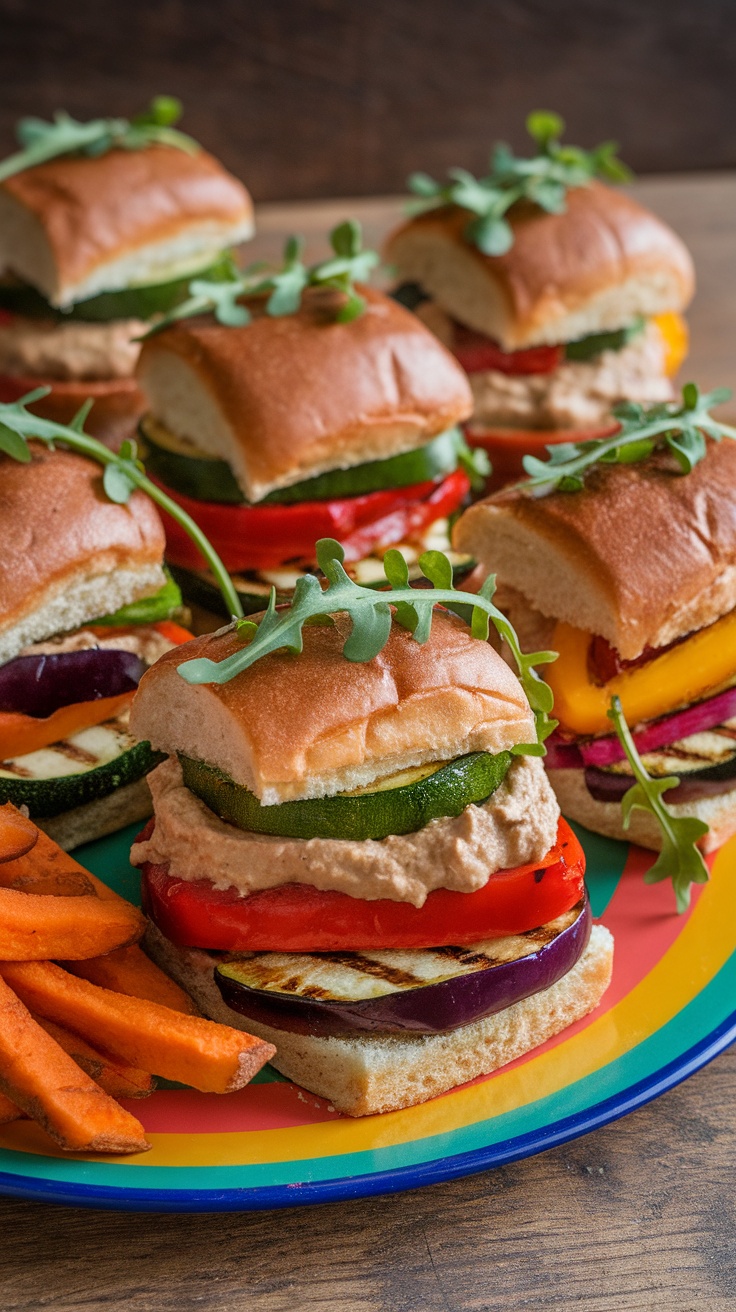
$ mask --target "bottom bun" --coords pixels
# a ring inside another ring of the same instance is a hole
[[[547,773],[564,815],[591,830],[609,837],[625,840],[656,851],[661,850],[661,836],[658,824],[650,813],[637,809],[632,812],[628,831],[623,828],[621,806],[619,802],[601,802],[592,797],[585,783],[584,770],[571,768],[559,769],[548,769]],[[691,816],[704,821],[709,827],[709,832],[698,845],[705,854],[715,850],[736,832],[736,787],[726,792],[686,803],[668,804],[668,808],[676,817]],[[667,805],[667,794],[662,798]]]
[[[429,1100],[483,1074],[488,1074],[533,1049],[595,1009],[610,982],[613,957],[613,937],[605,927],[594,924],[586,951],[565,977],[547,989],[518,1002],[499,1013],[447,1033],[407,1037],[391,1035],[320,1038],[295,1034],[251,1021],[226,1007],[213,976],[218,957],[200,949],[178,948],[149,923],[145,944],[148,954],[191,995],[204,1014],[214,1020],[254,1034],[274,1044],[277,1050],[270,1063],[281,1073],[313,1093],[328,1100],[335,1109],[352,1117],[398,1110]]]
[[[108,835],[129,824],[147,819],[152,813],[152,802],[146,776],[145,776],[85,805],[74,808],[48,819],[34,817],[34,822],[66,852],[82,844]]]

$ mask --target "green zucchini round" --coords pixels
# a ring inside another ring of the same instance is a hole
[[[258,505],[291,504],[306,501],[320,501],[360,495],[439,479],[455,471],[459,461],[458,451],[463,438],[458,429],[451,429],[441,434],[425,445],[386,459],[370,462],[345,469],[336,469],[270,493]],[[141,423],[139,431],[145,446],[145,459],[147,470],[176,492],[199,500],[229,504],[244,504],[246,500],[227,462],[196,453],[148,415]]]
[[[222,819],[245,831],[299,839],[321,838],[349,840],[383,839],[390,835],[415,832],[436,818],[458,816],[471,804],[483,803],[503,782],[512,760],[510,751],[493,755],[478,751],[445,764],[405,772],[399,777],[414,776],[413,781],[392,788],[390,779],[370,788],[324,798],[285,802],[279,805],[262,806],[254,794],[214,767],[182,755],[180,759],[185,785]]]
[[[0,804],[11,803],[18,807],[26,806],[31,818],[51,818],[106,796],[118,788],[136,781],[151,771],[164,758],[161,754],[153,752],[148,741],[136,744],[113,759],[96,768],[66,775],[44,778],[22,778],[0,773]]]

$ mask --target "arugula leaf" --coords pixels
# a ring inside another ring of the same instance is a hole
[[[95,158],[114,148],[133,150],[143,149],[152,144],[167,144],[194,155],[200,148],[194,139],[174,128],[182,112],[182,105],[175,97],[157,96],[151,103],[148,109],[128,120],[123,118],[111,118],[80,122],[64,111],[57,111],[51,123],[34,117],[21,119],[16,126],[16,133],[21,149],[0,163],[0,182],[36,165],[61,156],[80,154]]]
[[[528,478],[516,486],[536,496],[543,496],[555,491],[570,492],[582,490],[586,472],[599,463],[635,463],[647,459],[657,447],[665,447],[674,457],[683,475],[689,473],[706,454],[706,436],[718,441],[725,437],[736,438],[736,428],[716,420],[709,411],[730,398],[730,389],[718,389],[708,394],[701,394],[695,384],[685,384],[682,402],[659,403],[649,407],[629,402],[613,406],[613,414],[619,424],[618,432],[607,438],[547,446],[547,461],[527,454],[522,462]]]
[[[409,190],[418,198],[407,206],[409,214],[418,214],[443,205],[455,205],[475,216],[465,229],[466,238],[486,255],[499,257],[511,248],[514,238],[513,229],[504,216],[520,201],[526,201],[549,213],[563,213],[566,208],[566,197],[569,189],[588,185],[596,176],[620,183],[631,179],[631,173],[616,156],[616,142],[606,142],[589,151],[559,143],[565,127],[563,119],[553,111],[533,111],[527,118],[526,127],[537,148],[537,154],[528,159],[517,157],[506,143],[498,143],[492,148],[489,175],[477,179],[465,169],[455,168],[448,169],[449,182],[443,185],[424,173],[413,173],[408,180]]]
[[[330,237],[334,257],[307,267],[301,260],[304,238],[292,235],[286,240],[282,268],[270,270],[261,263],[249,266],[241,272],[231,260],[216,280],[196,279],[189,284],[189,297],[157,322],[137,340],[143,340],[160,332],[173,323],[199,314],[212,313],[218,322],[227,326],[244,326],[251,322],[251,314],[241,299],[268,294],[265,307],[268,316],[279,317],[295,313],[299,309],[304,291],[312,286],[333,289],[344,295],[333,313],[337,322],[350,322],[364,311],[365,301],[353,284],[367,280],[380,258],[376,252],[362,249],[362,229],[358,220],[347,220],[332,230]]]
[[[708,832],[708,825],[695,817],[678,817],[673,815],[661,798],[664,793],[680,783],[677,776],[656,779],[649,775],[638,752],[624,715],[619,696],[613,696],[608,715],[612,722],[621,746],[633,771],[636,781],[623,797],[621,804],[624,830],[629,828],[632,810],[639,809],[651,814],[659,826],[662,843],[661,851],[654,864],[645,874],[644,881],[650,884],[671,878],[678,912],[683,913],[689,905],[691,884],[708,882],[709,872],[696,842]]]
[[[342,653],[349,661],[364,662],[373,659],[386,644],[391,628],[393,606],[395,619],[421,644],[428,640],[436,604],[454,605],[461,601],[472,606],[471,634],[482,641],[487,640],[490,622],[507,643],[515,659],[519,677],[534,714],[538,740],[528,748],[534,754],[544,754],[540,746],[558,723],[549,717],[553,704],[553,692],[534,667],[556,660],[556,652],[522,653],[514,627],[492,602],[496,579],[488,577],[477,595],[453,589],[451,562],[439,551],[424,552],[418,564],[431,589],[410,588],[406,564],[397,550],[387,551],[383,565],[391,589],[381,592],[354,582],[343,569],[344,551],[337,541],[325,537],[315,545],[318,563],[329,584],[323,589],[314,574],[299,578],[290,605],[276,611],[276,588],[272,589],[268,608],[254,633],[252,621],[247,627],[248,644],[219,663],[202,657],[182,663],[177,671],[189,684],[226,683],[264,656],[278,650],[301,651],[303,626],[316,618],[346,612],[353,624]],[[516,752],[527,750],[521,745]]]
[[[28,410],[29,405],[49,394],[51,388],[39,388],[12,403],[0,403],[0,450],[15,460],[28,462],[31,457],[28,441],[33,438],[52,450],[57,443],[96,461],[103,467],[103,487],[109,499],[118,504],[126,504],[135,488],[141,489],[185,530],[204,558],[217,581],[226,604],[233,616],[243,618],[242,604],[228,572],[204,533],[183,509],[147,477],[134,441],[124,441],[119,453],[114,452],[83,431],[83,423],[90,408],[90,403],[84,404],[70,425],[65,425],[37,416]]]

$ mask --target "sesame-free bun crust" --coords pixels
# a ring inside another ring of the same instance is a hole
[[[472,215],[455,207],[446,207],[417,216],[390,236],[383,254],[402,280],[416,281],[455,319],[495,339],[506,350],[572,341],[589,334],[624,327],[638,317],[684,309],[694,291],[693,264],[685,245],[666,224],[631,198],[596,181],[590,185],[568,191],[565,212],[552,215],[529,206],[510,216],[515,241],[503,256],[486,257],[463,235]]]
[[[272,490],[334,468],[345,468],[415,448],[471,414],[472,397],[467,379],[454,358],[412,313],[377,291],[360,288],[367,302],[365,311],[350,323],[339,323],[321,293],[307,293],[298,312],[280,318],[259,314],[247,327],[225,327],[206,317],[175,324],[144,342],[136,371],[155,419],[205,453],[229,461],[247,499],[258,500]]]
[[[252,202],[245,188],[203,149],[191,155],[174,147],[155,145],[139,151],[113,150],[99,157],[61,157],[20,172],[0,185],[0,272],[10,271],[40,290],[54,305],[65,306],[107,290],[165,280],[203,266],[224,248],[249,238],[253,231]]]
[[[447,1033],[415,1036],[357,1034],[347,1037],[316,1037],[273,1028],[240,1016],[225,1004],[213,976],[218,957],[200,949],[177,947],[149,923],[145,943],[149,955],[191,995],[203,1013],[210,1018],[257,1035],[277,1047],[270,1063],[285,1076],[325,1099],[339,1111],[352,1117],[399,1110],[434,1098],[467,1081],[493,1071],[528,1052],[595,1009],[610,982],[613,962],[613,937],[603,925],[594,925],[587,948],[573,968],[559,982],[493,1015]]]
[[[402,769],[478,751],[498,752],[535,738],[533,718],[519,681],[490,645],[473,638],[462,621],[437,610],[428,642],[422,646],[394,622],[386,647],[369,663],[353,663],[341,654],[350,627],[346,616],[336,616],[334,626],[305,626],[302,654],[271,653],[225,684],[189,685],[176,671],[185,660],[206,657],[219,662],[242,644],[232,629],[196,639],[165,654],[142,678],[131,712],[130,729],[135,736],[171,756],[179,752],[218,767],[269,805],[292,799],[324,796],[358,787]]]
[[[154,504],[142,492],[134,491],[127,505],[117,505],[108,499],[103,490],[101,465],[60,448],[52,452],[33,442],[30,465],[0,455],[0,664],[12,658],[28,644],[73,628],[156,591],[165,582],[161,563],[165,536]]]
[[[100,439],[117,450],[124,438],[135,438],[137,426],[146,406],[145,398],[133,377],[126,377],[101,380],[60,380],[29,376],[0,376],[0,401],[15,401],[40,386],[49,386],[49,394],[32,403],[29,408],[32,413],[61,424],[70,424],[86,400],[91,399],[93,404],[85,423],[85,432]]]
[[[583,825],[594,832],[633,843],[657,851],[662,848],[662,835],[656,820],[650,813],[637,809],[632,810],[629,830],[623,828],[621,802],[602,802],[592,797],[586,786],[584,770],[572,768],[546,770],[565,817]],[[687,802],[669,803],[666,792],[663,799],[669,811],[676,817],[696,817],[709,826],[708,831],[698,845],[705,854],[718,850],[736,831],[736,788],[727,792]]]
[[[638,657],[646,646],[659,647],[714,621],[736,607],[736,442],[708,440],[706,456],[687,476],[678,473],[670,457],[659,454],[639,465],[597,465],[587,474],[584,490],[535,498],[517,488],[502,491],[471,507],[457,523],[452,541],[458,551],[471,553],[505,585],[522,594],[536,611],[606,638],[626,660]]]

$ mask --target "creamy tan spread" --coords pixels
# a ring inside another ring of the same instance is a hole
[[[495,871],[541,859],[555,842],[559,809],[540,758],[520,757],[513,761],[505,781],[485,804],[468,806],[459,817],[435,819],[419,831],[378,840],[286,839],[242,831],[220,819],[184,786],[179,762],[170,758],[148,775],[157,822],[151,839],[133,845],[132,863],[170,864],[171,872],[186,880],[208,879],[219,889],[236,887],[243,895],[289,883],[309,884],[322,890],[333,889],[365,900],[386,899],[422,906],[428,893],[440,887],[469,893],[482,887]]]
[[[551,373],[532,375],[510,375],[494,370],[472,374],[470,378],[475,404],[472,422],[484,425],[535,428],[582,428],[606,421],[612,405],[625,399],[648,403],[672,400],[673,392],[670,380],[664,375],[665,355],[663,342],[656,325],[650,324],[621,350],[607,350],[588,362],[566,362]]]
[[[152,665],[166,652],[170,650],[176,645],[151,626],[142,625],[123,633],[112,632],[105,636],[94,634],[90,629],[83,629],[64,635],[29,645],[20,652],[20,656],[49,654],[54,655],[90,649],[102,649],[126,651],[138,656],[145,664]]]
[[[116,320],[106,323],[89,323],[78,321],[58,324],[48,320],[15,317],[10,324],[0,325],[0,373],[15,375],[30,375],[61,380],[99,380],[131,377],[141,347],[131,339],[146,331],[147,325],[135,319]]]

